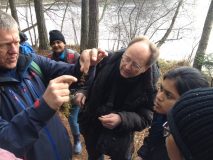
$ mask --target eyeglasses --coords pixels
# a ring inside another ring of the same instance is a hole
[[[167,121],[162,125],[163,129],[163,135],[164,137],[168,137],[171,133],[169,127],[168,121]]]
[[[142,67],[131,59],[125,52],[122,57],[122,61],[126,64],[132,63],[131,64],[131,69],[133,70],[137,70],[138,71],[142,69]]]

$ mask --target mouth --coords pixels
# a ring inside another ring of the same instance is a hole
[[[154,109],[155,111],[160,109],[161,107],[155,100],[154,105]]]
[[[129,70],[123,69],[122,71],[124,74],[129,76],[130,74],[131,76],[131,72],[127,71]]]
[[[14,56],[10,56],[8,59],[8,62],[11,63],[12,63],[16,62],[18,58],[17,59],[18,55],[12,55]]]

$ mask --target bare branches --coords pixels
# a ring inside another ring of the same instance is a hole
[[[159,47],[163,44],[168,37],[171,32],[173,27],[178,14],[181,6],[183,2],[183,0],[180,0],[178,4],[177,8],[174,15],[172,19],[172,21],[169,27],[166,32],[157,45]]]

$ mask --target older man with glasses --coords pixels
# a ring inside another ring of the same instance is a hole
[[[90,160],[97,160],[103,159],[103,155],[108,155],[113,160],[130,160],[133,149],[133,137],[135,131],[140,131],[150,125],[152,114],[151,109],[153,105],[153,101],[156,91],[155,85],[158,79],[159,75],[158,67],[156,65],[156,61],[159,55],[159,51],[155,45],[151,42],[145,36],[134,38],[130,43],[127,49],[118,51],[103,59],[96,69],[96,76],[94,82],[89,91],[86,103],[79,117],[80,126],[80,130],[84,137],[87,150]],[[93,52],[97,52],[98,50],[93,49]]]

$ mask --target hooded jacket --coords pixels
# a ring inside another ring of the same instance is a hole
[[[18,157],[28,160],[44,160],[48,159],[55,160],[69,160],[71,157],[71,151],[72,151],[69,137],[67,132],[60,120],[56,112],[50,108],[47,105],[42,97],[48,83],[52,79],[61,75],[66,74],[72,75],[76,77],[80,77],[79,62],[74,66],[62,62],[58,63],[47,58],[36,55],[32,57],[23,55],[20,55],[18,61],[16,68],[10,70],[4,69],[0,69],[0,141],[0,147],[5,149],[13,153]],[[39,66],[43,74],[43,79],[35,72],[31,68],[32,59]]]

